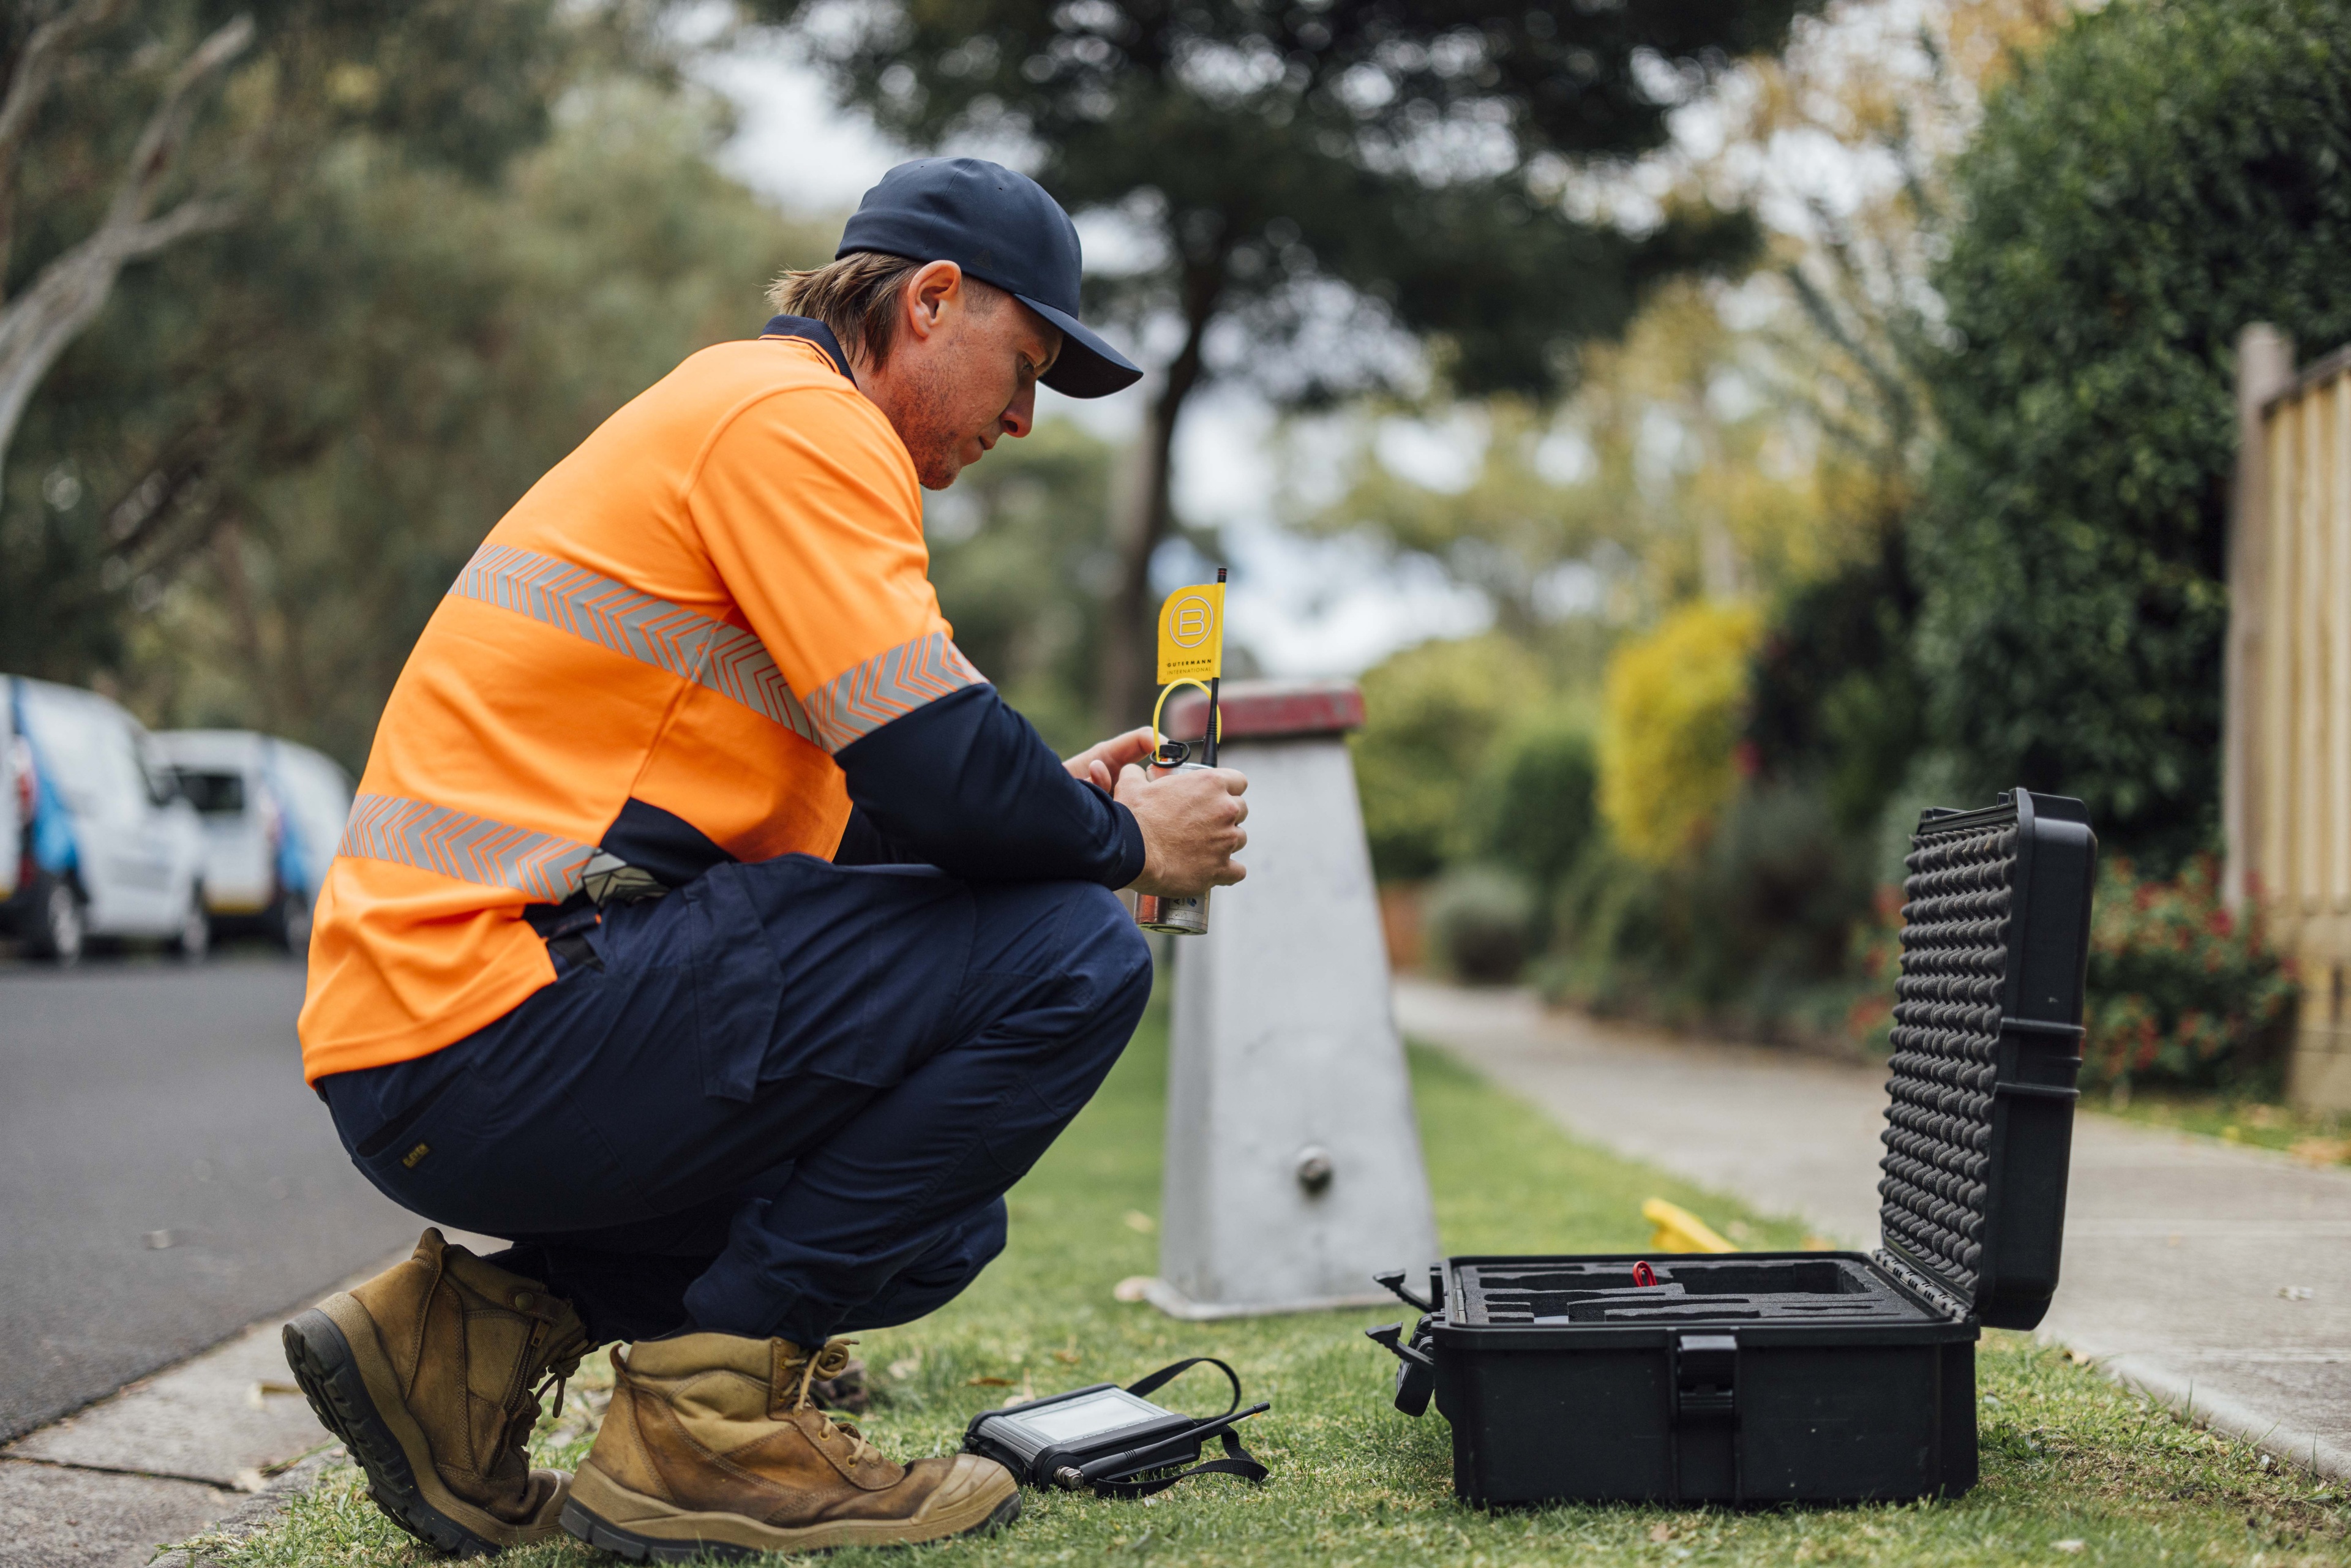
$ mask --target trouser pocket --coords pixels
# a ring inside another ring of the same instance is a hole
[[[752,865],[720,865],[681,890],[688,929],[695,1029],[705,1094],[748,1103],[766,1087],[798,1077],[819,1077],[877,1088],[897,1083],[945,1042],[970,950],[972,902],[963,883],[924,868],[842,866],[795,854]]]
[[[583,1229],[641,1219],[650,1213],[605,1141],[565,1091],[522,1096],[468,1065],[451,1076],[394,1135],[373,1134],[353,1157],[363,1175],[396,1203],[436,1223],[502,1237]]]

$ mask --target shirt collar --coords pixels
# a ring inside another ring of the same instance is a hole
[[[761,334],[762,338],[792,338],[812,341],[826,354],[833,368],[844,377],[852,379],[846,357],[833,332],[821,320],[791,315],[777,315],[767,323]]]

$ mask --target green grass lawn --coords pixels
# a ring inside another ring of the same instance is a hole
[[[863,1427],[893,1458],[952,1451],[970,1415],[1016,1393],[1132,1378],[1187,1354],[1224,1356],[1273,1411],[1246,1427],[1249,1447],[1273,1469],[1261,1489],[1222,1477],[1190,1480],[1145,1504],[1032,1491],[1022,1519],[1004,1534],[925,1549],[924,1564],[1386,1565],[1439,1568],[1551,1563],[1950,1564],[2054,1563],[2289,1564],[2351,1562],[2351,1518],[2342,1488],[2264,1461],[2249,1447],[2188,1427],[2022,1334],[1988,1334],[1980,1362],[1983,1483],[1958,1502],[1749,1511],[1579,1506],[1486,1512],[1460,1506],[1451,1496],[1448,1429],[1439,1416],[1406,1419],[1389,1406],[1391,1359],[1358,1331],[1403,1312],[1370,1310],[1195,1326],[1112,1298],[1117,1280],[1154,1270],[1165,1056],[1164,1014],[1155,1010],[1102,1094],[1013,1196],[1011,1248],[967,1295],[931,1319],[862,1340],[885,1399]],[[1641,1200],[1662,1194],[1756,1249],[1795,1246],[1802,1228],[1582,1145],[1439,1053],[1416,1049],[1412,1069],[1444,1241],[1453,1251],[1632,1250],[1647,1243]],[[273,1531],[220,1553],[238,1565],[406,1563],[427,1558],[368,1504],[350,1470],[300,1500]],[[568,1467],[586,1453],[602,1393],[576,1384],[562,1419],[538,1435],[545,1458]],[[507,1556],[519,1568],[608,1561],[568,1542]],[[843,1552],[831,1560],[845,1568],[909,1561],[903,1552]],[[1221,1409],[1223,1383],[1209,1371],[1190,1397]]]
[[[2085,1096],[2086,1107],[2143,1124],[2218,1138],[2225,1142],[2289,1153],[2317,1166],[2351,1164],[2351,1119],[2339,1113],[2302,1111],[2289,1104],[2240,1095],[2142,1089],[2119,1103],[2111,1096]]]

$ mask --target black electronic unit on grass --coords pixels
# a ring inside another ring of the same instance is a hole
[[[1242,1408],[1239,1378],[1228,1363],[1204,1355],[1177,1362],[1123,1387],[1104,1382],[977,1415],[967,1427],[965,1448],[1002,1463],[1023,1484],[1092,1490],[1102,1496],[1147,1499],[1185,1479],[1202,1474],[1231,1474],[1257,1483],[1269,1472],[1238,1441],[1236,1427],[1270,1407],[1265,1401]],[[1197,1418],[1162,1408],[1144,1398],[1198,1364],[1215,1366],[1228,1378],[1234,1397],[1226,1413]],[[1206,1438],[1217,1438],[1227,1457],[1177,1471],[1200,1458]]]
[[[1396,1405],[1417,1416],[1433,1398],[1452,1427],[1456,1492],[1479,1505],[1555,1500],[1755,1503],[1908,1499],[1963,1494],[1978,1479],[1974,1349],[1982,1327],[2032,1328],[2044,1315],[2057,1280],[2077,1071],[2095,841],[2080,801],[2016,789],[1985,810],[1925,812],[1908,856],[1880,1190],[1883,1241],[1879,1251],[1634,1256],[1457,1257],[1430,1269],[1427,1300],[1407,1290],[1401,1271],[1379,1281],[1424,1313],[1408,1336],[1399,1323],[1367,1332],[1398,1356]]]

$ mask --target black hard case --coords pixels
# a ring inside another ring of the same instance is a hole
[[[2032,1328],[2043,1318],[2058,1279],[2095,844],[2080,801],[2017,790],[1986,810],[1926,812],[1909,854],[1880,1194],[1883,1245],[1876,1253],[1750,1253],[1652,1257],[1657,1285],[1635,1285],[1632,1256],[1457,1257],[1429,1270],[1428,1298],[1405,1289],[1401,1272],[1381,1281],[1425,1313],[1409,1337],[1397,1326],[1370,1333],[1399,1355],[1397,1406],[1417,1416],[1431,1396],[1452,1427],[1457,1494],[1479,1505],[1557,1500],[1750,1503],[1894,1500],[1963,1494],[1978,1479],[1973,1359],[1981,1326]]]

